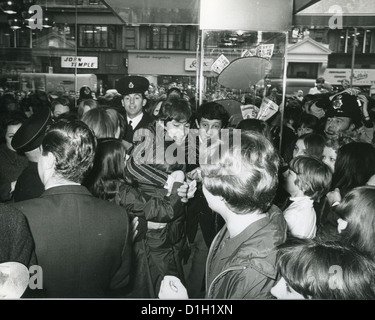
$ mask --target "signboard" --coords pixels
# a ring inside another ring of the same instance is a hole
[[[193,58],[186,58],[185,61],[185,71],[197,71],[197,59]],[[205,58],[203,62],[203,71],[210,71],[210,69],[213,63],[213,59],[209,58]]]
[[[215,61],[211,66],[211,68],[210,69],[215,72],[220,74],[223,70],[224,68],[230,64],[230,62],[222,53]]]
[[[61,59],[61,67],[64,68],[80,68],[97,69],[98,67],[98,57],[93,57],[73,56],[62,56]]]
[[[354,77],[353,78],[353,86],[368,86],[375,85],[375,69],[354,69],[353,72]],[[324,73],[323,76],[327,82],[333,85],[340,85],[342,80],[346,79],[350,82],[351,73],[351,69],[345,69],[327,68]]]
[[[128,50],[128,57],[129,61],[128,72],[129,74],[138,75],[166,75],[171,76],[175,75],[184,76],[192,76],[191,70],[186,70],[186,59],[195,60],[196,54],[195,52],[177,51],[164,52],[158,51],[134,50]]]

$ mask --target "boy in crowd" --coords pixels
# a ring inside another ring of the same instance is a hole
[[[288,226],[288,231],[291,236],[307,238],[314,238],[316,234],[316,213],[313,205],[314,201],[319,201],[320,198],[328,192],[332,178],[332,173],[329,167],[317,158],[310,156],[298,156],[292,159],[289,165],[289,169],[284,174],[284,188],[290,195],[291,204],[283,211],[284,216]]]
[[[187,203],[187,233],[191,252],[189,257],[184,266],[184,269],[187,281],[187,289],[191,298],[200,298],[204,297],[204,286],[205,264],[207,257],[209,248],[214,237],[224,224],[223,219],[216,213],[210,209],[203,194],[201,184],[201,178],[199,175],[200,169],[196,168],[188,173],[188,177],[194,179],[198,182],[198,189],[193,198]],[[212,141],[219,139],[220,135],[220,130],[227,127],[230,116],[224,107],[220,104],[216,102],[208,102],[202,104],[199,108],[196,116],[195,123],[199,131],[199,143],[203,149]]]

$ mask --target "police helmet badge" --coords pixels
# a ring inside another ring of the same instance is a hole
[[[342,95],[338,95],[333,102],[333,104],[332,104],[334,109],[340,109],[343,104],[342,99]]]
[[[128,86],[130,89],[134,88],[134,85],[131,81]]]

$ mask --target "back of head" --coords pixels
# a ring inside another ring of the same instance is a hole
[[[114,138],[104,138],[102,139],[98,139],[98,144],[96,150],[92,169],[85,182],[85,184],[95,196],[108,200],[114,198],[118,189],[119,184],[125,181],[125,173],[124,175],[125,165],[126,149],[121,140]]]
[[[323,77],[319,77],[316,79],[316,83],[319,84],[324,84],[325,83],[325,79]]]
[[[92,99],[84,99],[80,101],[78,105],[78,109],[77,114],[78,112],[78,118],[81,119],[84,113],[92,109],[97,108],[98,104],[98,103],[96,100]]]
[[[95,133],[96,138],[100,138],[115,137],[117,130],[117,128],[115,124],[112,120],[110,116],[107,112],[105,108],[100,107],[98,108],[90,109],[83,115],[81,120],[88,125],[91,130]]]
[[[353,247],[344,245],[336,241],[324,241],[317,239],[301,239],[291,238],[279,247],[277,263],[277,268],[281,275],[285,280],[294,290],[302,295],[307,299],[375,299],[374,284],[374,265],[371,259]]]
[[[297,177],[296,183],[306,196],[308,196],[314,200],[318,200],[329,191],[331,184],[332,177],[332,173],[329,167],[319,159],[317,157],[309,156],[301,156],[296,157],[292,159],[289,165],[290,169],[296,173]]]
[[[53,154],[56,160],[54,169],[56,174],[64,179],[78,183],[81,183],[88,170],[91,168],[96,146],[96,139],[93,133],[87,125],[80,121],[58,121],[50,126],[45,135],[42,143],[43,155],[45,155],[50,152]]]
[[[203,103],[198,109],[196,117],[198,121],[198,122],[202,119],[200,118],[205,118],[209,120],[221,120],[222,122],[222,128],[223,128],[227,127],[229,120],[230,116],[226,109],[220,104],[216,102],[212,101],[212,102]]]
[[[374,246],[375,240],[375,187],[371,186],[362,186],[353,189],[347,193],[338,206],[337,206],[335,211],[340,218],[347,222],[347,227],[341,232],[340,236],[342,241],[352,245],[364,252],[368,254],[375,260],[375,250]]]
[[[253,131],[258,132],[265,136],[267,139],[271,140],[272,138],[270,131],[270,128],[267,122],[264,121],[259,119],[245,119],[241,121],[240,121],[238,125],[237,124],[237,129]]]
[[[266,212],[271,204],[275,195],[278,183],[278,174],[279,158],[277,153],[271,142],[258,132],[241,132],[237,128],[229,132],[228,139],[224,139],[224,133],[221,138],[220,148],[217,148],[217,157],[212,157],[212,161],[209,164],[201,165],[203,178],[203,184],[211,194],[218,196],[222,196],[231,210],[238,214],[246,214],[250,212]]]
[[[351,142],[344,145],[338,150],[332,182],[332,188],[339,188],[343,197],[350,189],[358,186],[365,185],[368,180],[375,172],[375,149],[371,144],[362,142]]]
[[[176,87],[174,87],[170,88],[167,92],[167,97],[182,98],[183,98],[183,94],[180,89]]]

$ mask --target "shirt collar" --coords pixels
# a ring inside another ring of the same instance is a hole
[[[127,122],[128,124],[131,120],[132,121],[132,125],[131,123],[133,130],[138,125],[141,120],[143,116],[143,112],[141,112],[141,113],[132,119],[130,119],[127,115]]]

